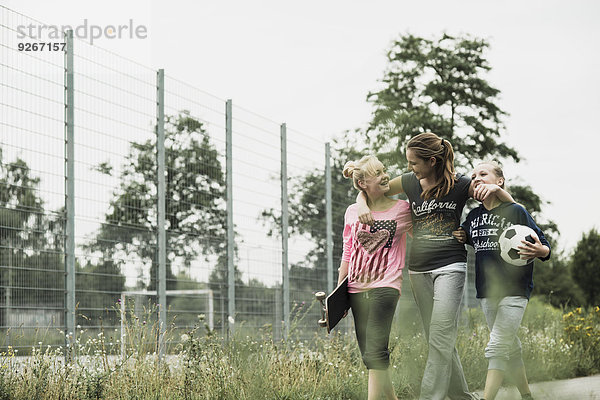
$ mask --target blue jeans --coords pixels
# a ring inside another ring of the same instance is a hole
[[[412,289],[423,323],[429,346],[428,357],[421,385],[420,400],[444,400],[447,395],[452,399],[472,399],[473,397],[469,392],[460,360],[455,346],[457,335],[459,310],[465,282],[465,272],[442,272],[436,273],[435,270],[429,273],[417,274],[409,274]]]
[[[490,339],[485,349],[485,356],[488,360],[489,364],[488,369],[495,369],[505,371],[509,368],[517,368],[523,366],[521,343],[517,335],[518,330],[528,303],[528,298],[521,296],[509,296],[497,299],[489,298],[485,298],[481,299],[481,304],[490,332]]]
[[[385,287],[383,288],[376,288],[363,292],[350,294],[350,303],[355,323],[355,329],[358,343],[362,358],[365,365],[368,369],[385,370],[389,367],[389,351],[388,347],[392,321],[399,297],[399,293],[397,289]]]

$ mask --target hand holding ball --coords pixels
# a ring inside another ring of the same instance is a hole
[[[519,246],[523,246],[522,241],[527,241],[533,244],[536,242],[537,236],[533,229],[524,225],[512,225],[503,231],[499,238],[500,250],[500,254],[503,260],[512,265],[519,266],[524,266],[533,261],[530,259],[522,259],[519,253]]]

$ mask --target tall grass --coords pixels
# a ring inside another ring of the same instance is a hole
[[[200,316],[196,328],[184,333],[169,329],[170,341],[179,343],[169,348],[166,362],[160,363],[156,351],[157,324],[150,317],[155,311],[149,310],[147,318],[136,318],[133,314],[127,315],[125,353],[121,354],[120,332],[104,331],[93,333],[80,328],[68,350],[68,362],[64,361],[64,349],[41,344],[34,348],[29,358],[16,357],[10,346],[0,359],[0,400],[7,399],[366,399],[367,376],[353,335],[333,334],[329,336],[316,328],[313,340],[299,340],[292,331],[288,341],[273,341],[271,326],[250,335],[237,335],[227,343],[208,329]],[[565,312],[533,300],[529,306],[520,331],[527,370],[531,381],[550,380],[600,372],[600,312],[598,308]],[[426,358],[427,347],[418,317],[413,311],[406,311],[395,319],[391,340],[391,371],[396,391],[400,398],[410,399],[417,396]],[[489,337],[483,316],[479,310],[470,310],[460,332],[457,344],[469,385],[474,390],[483,387],[487,364],[482,352]]]

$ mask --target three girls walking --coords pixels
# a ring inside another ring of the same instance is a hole
[[[462,297],[466,273],[466,251],[463,244],[454,237],[459,226],[462,212],[469,196],[481,201],[492,198],[499,202],[514,203],[513,199],[497,182],[487,181],[472,185],[469,177],[455,173],[452,144],[432,133],[422,133],[412,138],[407,144],[406,157],[411,171],[389,181],[389,189],[384,192],[387,196],[403,193],[407,194],[413,228],[413,238],[410,251],[409,276],[412,289],[423,323],[429,347],[428,357],[421,385],[420,398],[442,400],[447,396],[453,399],[469,399],[476,398],[469,391],[455,345],[457,334],[459,308]],[[374,209],[364,191],[357,198],[357,204],[352,206],[360,224],[373,225],[377,217],[370,212]]]

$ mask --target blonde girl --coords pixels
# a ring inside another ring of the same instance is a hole
[[[343,236],[344,248],[339,273],[338,284],[347,278],[351,309],[354,318],[356,334],[363,361],[369,371],[368,378],[368,399],[379,399],[382,394],[387,399],[396,399],[389,371],[389,351],[388,347],[391,325],[401,288],[406,246],[406,232],[411,228],[411,218],[407,201],[393,200],[384,195],[390,190],[389,177],[382,163],[374,156],[365,156],[358,161],[346,163],[343,173],[346,178],[352,178],[354,187],[366,196],[367,203],[373,211],[374,224],[370,225],[359,222],[356,203],[351,205],[346,209]]]

